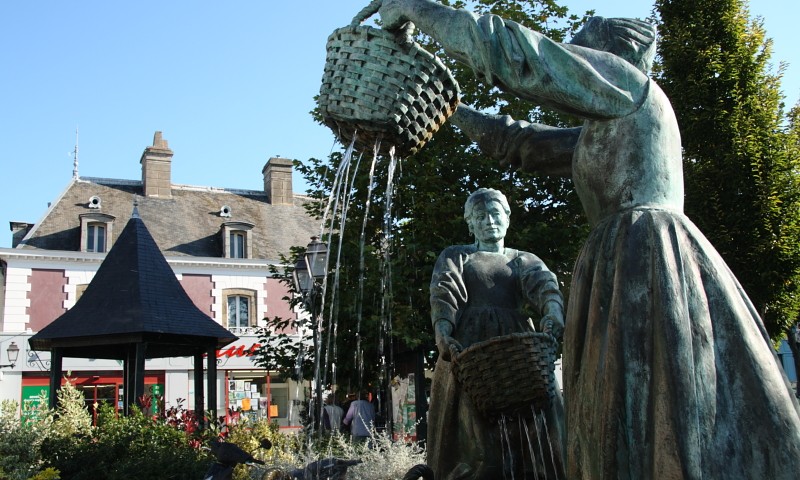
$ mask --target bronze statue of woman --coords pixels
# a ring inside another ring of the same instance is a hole
[[[567,441],[567,477],[571,479],[724,478],[794,479],[800,469],[800,411],[757,311],[717,251],[684,213],[681,141],[677,121],[666,94],[647,75],[656,50],[656,31],[650,24],[634,19],[592,17],[570,43],[559,43],[535,31],[493,15],[478,16],[427,0],[383,0],[379,11],[385,28],[399,28],[408,21],[439,42],[447,53],[471,67],[489,83],[519,97],[584,118],[582,128],[557,129],[459,107],[452,120],[487,153],[509,164],[544,174],[571,175],[592,230],[575,264],[564,333],[564,389]]]
[[[526,415],[512,415],[505,433],[499,420],[482,414],[454,375],[450,359],[452,354],[479,342],[506,335],[536,331],[533,322],[525,312],[528,306],[541,316],[539,329],[560,338],[563,328],[563,299],[555,276],[537,256],[507,247],[504,240],[510,221],[510,210],[506,197],[498,190],[481,188],[469,196],[465,204],[464,217],[475,240],[472,244],[450,246],[441,253],[436,263],[430,286],[431,314],[440,355],[435,368],[431,394],[427,447],[427,459],[437,479],[453,479],[492,480],[505,478],[534,479],[539,475],[553,479],[564,478],[561,449],[563,405],[559,391],[544,414],[546,426],[537,424],[532,411]],[[546,453],[535,459],[529,454],[531,446],[537,445],[543,441]]]

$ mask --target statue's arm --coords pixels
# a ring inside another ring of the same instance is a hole
[[[464,9],[454,9],[429,0],[383,0],[379,11],[385,29],[397,29],[410,21],[420,30],[438,41],[447,53],[459,61],[468,65],[487,82],[527,100],[586,118],[600,119],[615,118],[630,114],[638,108],[646,93],[648,77],[628,62],[610,53],[574,45],[557,42],[536,31],[494,15],[479,16]]]
[[[525,252],[520,252],[518,259],[521,283],[523,293],[531,304],[541,313],[540,331],[549,332],[559,339],[563,335],[565,311],[563,301],[563,295],[560,290],[556,275],[535,255]]]
[[[483,153],[513,167],[545,175],[570,177],[572,170],[572,158],[582,127],[570,128],[560,128],[523,121],[514,121],[511,117],[483,113],[462,104],[458,108],[450,120],[472,140],[477,143]]]
[[[459,311],[467,303],[467,293],[466,286],[463,280],[463,266],[464,256],[459,252],[459,247],[454,246],[446,249],[441,253],[435,264],[430,286],[431,319],[434,329],[436,344],[443,359],[449,361],[453,353],[461,350],[461,346],[452,336],[457,320]]]

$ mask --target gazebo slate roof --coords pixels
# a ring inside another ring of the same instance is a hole
[[[220,348],[236,340],[234,335],[196,307],[184,290],[135,209],[134,213],[83,294],[73,307],[30,338],[30,346],[36,350],[51,350],[58,346],[66,357],[124,359],[127,353],[123,345],[146,343],[146,358],[189,356],[195,354],[199,348]]]

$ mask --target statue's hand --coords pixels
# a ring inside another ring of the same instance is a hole
[[[453,357],[463,350],[463,348],[457,340],[450,336],[446,335],[442,335],[437,337],[437,345],[441,358],[446,361],[451,361]]]
[[[397,30],[402,28],[409,20],[404,11],[405,2],[402,0],[374,0],[373,3],[378,2],[380,6],[378,11],[381,18],[382,28],[388,30]]]
[[[559,341],[563,336],[564,324],[563,316],[557,315],[549,314],[542,317],[540,323],[540,331],[551,334],[553,336]]]

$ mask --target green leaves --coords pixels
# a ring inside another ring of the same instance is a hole
[[[655,7],[661,16],[658,81],[671,100],[680,125],[685,156],[686,211],[723,256],[762,315],[771,336],[777,338],[796,320],[800,304],[797,287],[800,280],[800,249],[798,245],[800,217],[800,191],[797,176],[800,166],[797,127],[792,113],[785,114],[780,90],[781,68],[774,72],[770,66],[771,42],[766,36],[762,21],[749,19],[745,2],[738,0],[710,1],[658,0]]]

